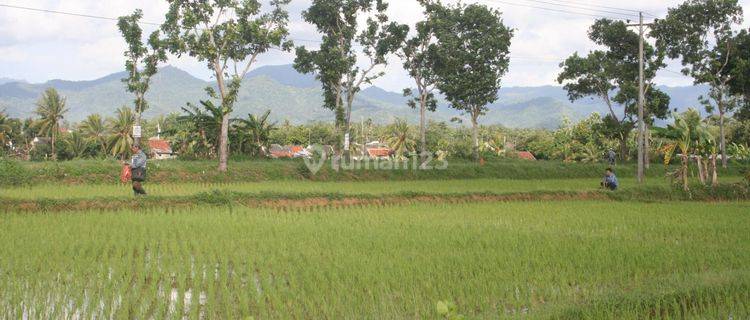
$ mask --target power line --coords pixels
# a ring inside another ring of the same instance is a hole
[[[685,76],[684,73],[676,71],[675,71],[668,69],[660,69],[671,73],[672,73],[680,75]]]
[[[626,13],[608,10],[593,9],[593,8],[585,6],[572,5],[568,4],[563,4],[554,2],[538,0],[521,0],[523,1],[532,2],[568,8],[579,9],[595,12],[620,15],[627,17],[637,17],[637,15],[632,13]]]
[[[85,14],[68,12],[36,8],[4,4],[0,4],[0,7],[4,7],[8,8],[24,10],[45,13],[57,14],[78,17],[82,17],[86,18],[103,20],[118,21],[119,19],[117,18]],[[159,26],[161,25],[157,23],[147,22],[140,22],[141,24]]]
[[[0,7],[31,11],[36,12],[71,16],[75,17],[113,21],[118,21],[118,18],[96,15],[44,9],[4,4],[0,4]],[[493,2],[544,10],[561,13],[582,15],[586,16],[612,18],[607,16],[581,12],[570,11],[552,8],[515,3],[499,0],[479,0],[486,2]],[[539,62],[557,62],[562,61],[565,59],[548,58],[521,56],[509,56],[513,60],[523,60]],[[321,43],[324,41],[317,39],[288,38],[295,42]],[[530,1],[562,6],[564,5],[555,4],[551,2],[539,0],[520,0],[523,1]],[[624,10],[638,12],[634,10],[617,8],[613,7],[597,6],[617,10]],[[140,22],[141,24],[159,26],[162,24],[151,22]],[[666,71],[682,75],[682,73],[664,69]],[[353,47],[363,47],[355,44]],[[283,51],[278,48],[273,47],[272,49],[277,49]],[[555,1],[564,2],[560,0],[552,0]],[[596,10],[594,9],[585,9],[588,10]],[[571,1],[567,2],[576,3]]]
[[[614,10],[629,12],[636,14],[642,11],[638,10],[624,8],[611,6],[607,6],[599,5],[588,3],[578,1],[566,0],[552,0],[559,3],[564,3],[582,5],[590,7],[594,7],[598,8]]]
[[[606,15],[589,13],[574,11],[565,10],[533,5],[524,4],[509,2],[501,0],[479,0],[488,3],[498,3],[515,6],[524,7],[553,12],[584,16],[592,17],[597,18],[604,18],[616,20],[620,20],[623,18],[608,16]]]

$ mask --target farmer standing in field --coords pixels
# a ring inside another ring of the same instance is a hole
[[[131,169],[131,174],[132,188],[136,196],[141,195],[145,195],[147,194],[142,185],[145,180],[146,174],[146,169],[147,157],[140,147],[135,145],[131,147],[131,149],[133,155],[131,161],[129,165]],[[127,165],[129,163],[123,163]]]
[[[607,158],[609,165],[614,166],[616,163],[616,153],[611,149],[609,149],[607,153]]]

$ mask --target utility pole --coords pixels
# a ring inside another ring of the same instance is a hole
[[[644,180],[645,153],[644,152],[645,133],[644,114],[645,93],[644,92],[644,34],[643,13],[639,11],[639,87],[638,110],[638,126],[639,130],[638,135],[638,182],[643,184]]]
[[[638,107],[638,126],[637,147],[638,151],[637,160],[637,180],[639,184],[644,182],[645,157],[647,150],[645,150],[645,140],[646,142],[644,115],[645,101],[644,56],[644,42],[645,32],[644,28],[652,24],[644,24],[643,17],[643,12],[639,12],[639,24],[630,24],[627,26],[637,26],[639,29],[639,78]]]

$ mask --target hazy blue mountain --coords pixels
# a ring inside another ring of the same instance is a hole
[[[312,121],[332,121],[334,113],[321,107],[323,101],[320,87],[313,75],[300,75],[290,65],[262,67],[252,71],[244,80],[233,115],[245,117],[249,113],[258,114],[270,109],[274,120],[281,121],[287,120],[293,123],[304,123]],[[35,103],[46,88],[55,87],[66,97],[70,111],[65,119],[69,121],[80,121],[89,114],[96,113],[106,116],[113,115],[116,109],[124,105],[132,105],[133,96],[126,92],[122,79],[126,73],[122,72],[89,81],[52,80],[41,84],[32,84],[15,81],[0,84],[0,109],[4,109],[13,117],[33,117]],[[583,99],[573,103],[569,101],[563,88],[552,86],[535,87],[510,87],[501,89],[498,94],[499,98],[497,102],[489,106],[490,111],[480,121],[485,124],[501,124],[508,127],[529,128],[556,128],[564,117],[576,122],[594,112],[606,112],[602,102],[596,99]],[[161,69],[153,80],[151,89],[147,95],[150,106],[144,116],[149,117],[178,112],[188,103],[198,104],[199,100],[207,98],[205,88],[216,84],[196,78],[177,68],[169,66]],[[355,123],[368,118],[380,123],[388,123],[397,118],[404,118],[415,123],[418,119],[418,112],[406,106],[407,98],[399,92],[390,92],[377,87],[369,87],[360,92],[353,107],[352,118]],[[660,87],[672,96],[672,107],[682,110],[697,105],[697,97],[706,92],[706,87]],[[438,96],[439,104],[437,112],[429,113],[430,120],[447,121],[462,114],[450,108],[443,98]]]
[[[266,66],[255,69],[249,72],[246,77],[247,79],[265,76],[283,85],[301,88],[319,87],[319,83],[313,74],[300,74],[290,65],[282,65],[278,66]]]
[[[10,78],[0,77],[0,85],[7,83],[13,82],[17,82],[19,80],[12,79]]]

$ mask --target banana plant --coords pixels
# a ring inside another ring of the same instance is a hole
[[[692,108],[684,113],[672,115],[675,119],[674,124],[669,125],[665,128],[653,128],[655,136],[669,140],[662,147],[660,151],[664,153],[664,163],[667,167],[677,155],[680,159],[681,165],[675,175],[682,181],[683,190],[689,191],[688,171],[691,156],[695,156],[697,161],[701,161],[700,156],[707,150],[715,150],[715,141],[707,126],[701,121],[700,114]],[[712,156],[714,164],[716,156]],[[717,179],[713,179],[716,183]]]

